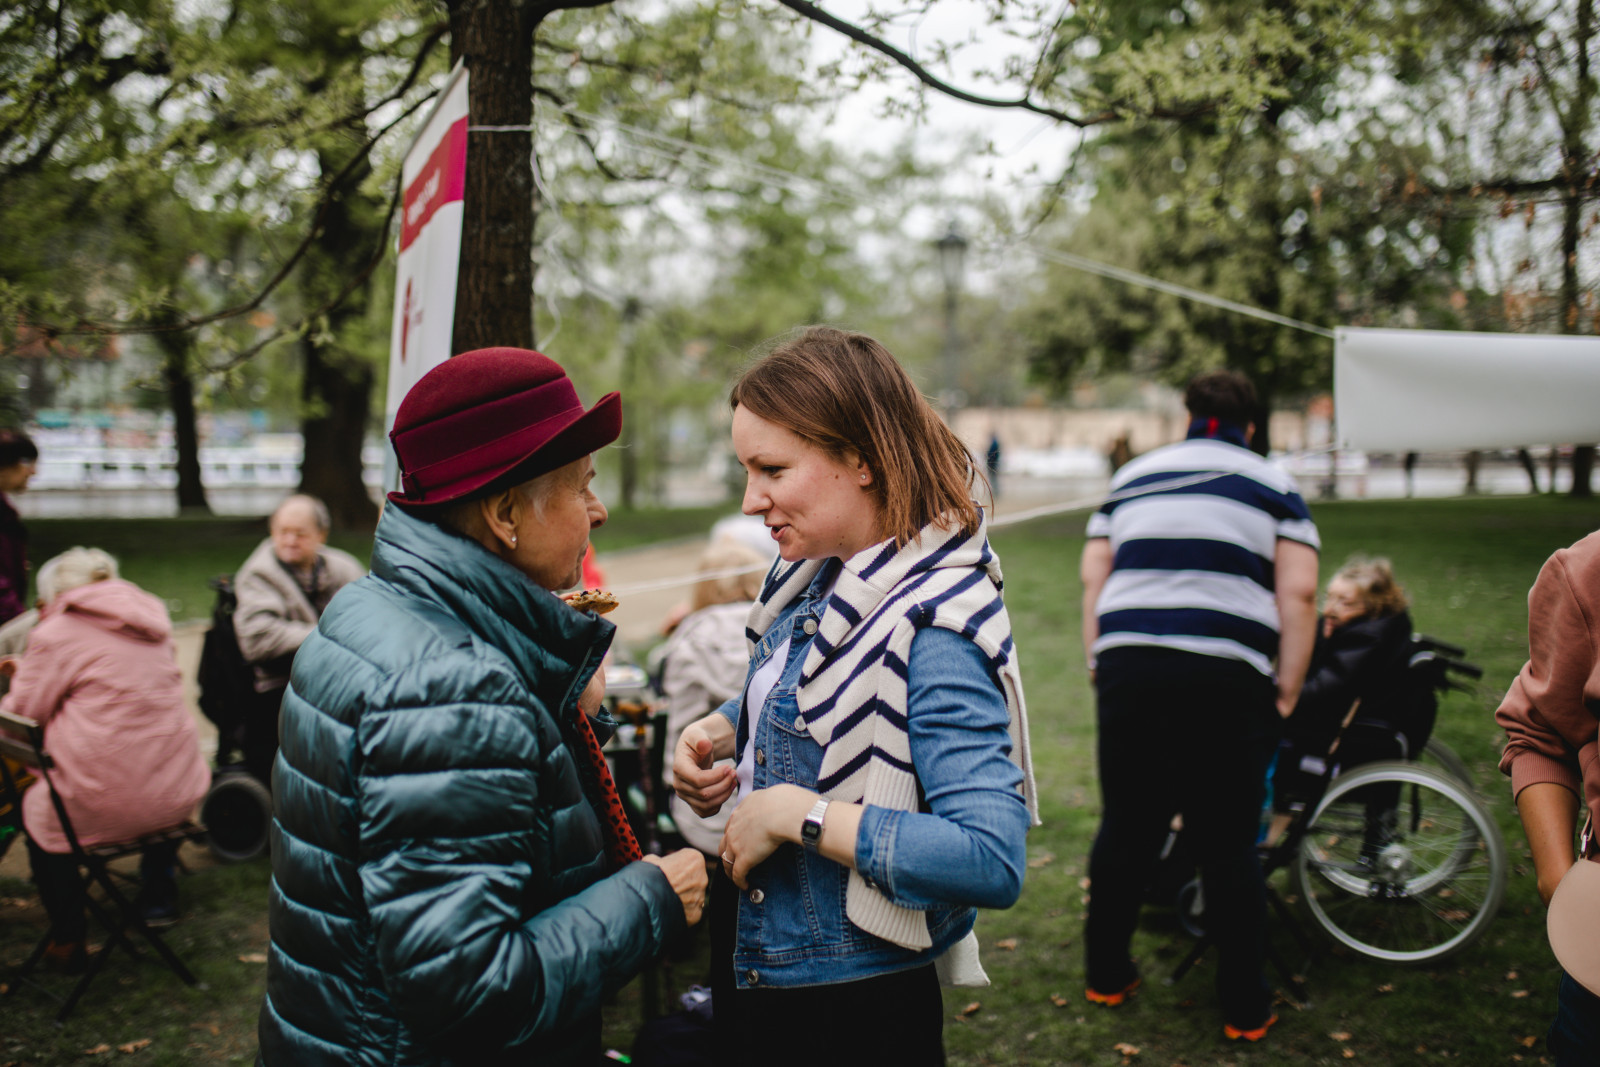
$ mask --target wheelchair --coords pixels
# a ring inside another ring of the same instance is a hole
[[[1304,806],[1265,834],[1259,852],[1267,878],[1287,868],[1294,896],[1287,900],[1268,882],[1268,903],[1309,959],[1317,952],[1288,906],[1296,897],[1326,937],[1347,950],[1376,961],[1406,965],[1433,964],[1463,950],[1483,936],[1502,902],[1509,865],[1498,823],[1475,792],[1467,766],[1444,742],[1430,736],[1411,753],[1406,734],[1383,722],[1361,719],[1359,701],[1341,725]],[[1456,677],[1481,678],[1481,669],[1463,659],[1464,649],[1423,635],[1412,636],[1411,680],[1430,695],[1471,690]],[[1203,887],[1197,877],[1179,885],[1173,899],[1182,925],[1200,939],[1168,981],[1177,981],[1200,957],[1209,943],[1205,936]],[[1169,837],[1158,871],[1158,894],[1174,885],[1173,865],[1193,871],[1192,857],[1184,856],[1180,826]],[[1300,978],[1274,951],[1268,954],[1291,988],[1303,994]],[[1361,758],[1380,752],[1393,758]]]

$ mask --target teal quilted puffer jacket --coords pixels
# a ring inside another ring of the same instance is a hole
[[[683,909],[661,869],[639,861],[608,877],[591,773],[568,750],[569,714],[611,641],[612,625],[571,609],[477,545],[389,506],[377,530],[371,573],[340,592],[296,657],[282,713],[281,745],[274,772],[275,809],[267,994],[259,1022],[260,1061],[273,1067],[439,1064],[594,1064],[598,1058],[601,998],[625,983],[685,927]]]

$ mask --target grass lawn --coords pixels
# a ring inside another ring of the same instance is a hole
[[[1135,943],[1147,984],[1130,1005],[1113,1012],[1082,1002],[1081,923],[1087,848],[1098,820],[1092,698],[1086,683],[1079,640],[1077,562],[1084,516],[1076,514],[999,531],[995,539],[1008,572],[1007,598],[1022,655],[1045,823],[1030,835],[1028,881],[1017,907],[979,918],[991,988],[947,992],[946,1044],[953,1064],[1310,1064],[1539,1063],[1556,980],[1520,829],[1496,763],[1499,741],[1491,712],[1525,656],[1526,591],[1547,555],[1600,526],[1600,504],[1553,499],[1495,499],[1324,504],[1314,510],[1325,540],[1324,577],[1354,551],[1388,555],[1414,598],[1418,628],[1464,646],[1487,673],[1477,693],[1446,698],[1436,732],[1466,758],[1504,831],[1513,867],[1503,910],[1480,944],[1433,968],[1406,971],[1327,951],[1305,972],[1314,1002],[1308,1010],[1282,1009],[1283,1019],[1262,1046],[1238,1047],[1223,1042],[1208,963],[1171,989],[1160,982],[1189,944],[1168,915],[1148,914]],[[183,883],[187,916],[171,935],[207,985],[191,991],[156,967],[115,958],[65,1028],[51,1025],[52,1005],[32,989],[0,1004],[0,1064],[48,1065],[93,1061],[83,1050],[151,1038],[139,1059],[153,1063],[249,1062],[264,967],[240,960],[264,948],[266,866],[198,867]],[[123,554],[129,575],[173,600],[194,596],[205,611],[204,575],[234,568],[262,531],[242,523],[225,545],[222,522],[33,523],[37,560],[47,544],[96,543]],[[20,958],[39,931],[40,915],[25,881],[0,878],[0,968]],[[720,509],[697,512],[615,517],[604,533],[633,543],[701,532]],[[607,1044],[627,1050],[640,1014],[637,982],[607,1012]],[[675,988],[705,978],[703,938],[699,954],[671,969]]]

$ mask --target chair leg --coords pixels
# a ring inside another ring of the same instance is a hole
[[[113,947],[113,942],[108,942],[101,951],[90,956],[84,973],[80,978],[55,1016],[57,1024],[63,1023],[76,1005],[96,975],[102,970]]]
[[[112,898],[121,916],[121,923],[115,925],[115,937],[129,948],[136,957],[140,955],[124,934],[126,927],[131,926],[141,934],[168,967],[188,985],[195,985],[199,983],[195,977],[158,934],[147,926],[132,903],[115,887],[103,867],[95,872],[95,878]]]

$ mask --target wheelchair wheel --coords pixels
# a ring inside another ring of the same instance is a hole
[[[1433,770],[1412,763],[1381,762],[1364,765],[1334,781],[1310,818],[1294,866],[1295,885],[1320,926],[1336,941],[1362,954],[1385,962],[1415,964],[1439,960],[1465,948],[1482,936],[1502,900],[1507,872],[1506,850],[1497,826],[1469,788]]]
[[[1416,761],[1425,767],[1443,773],[1470,788],[1474,787],[1472,774],[1465,762],[1455,751],[1442,741],[1435,737],[1430,737]]]
[[[202,804],[201,820],[207,829],[208,845],[215,856],[227,862],[244,862],[262,854],[267,848],[272,812],[270,791],[258,779],[242,770],[228,770],[217,774]]]

